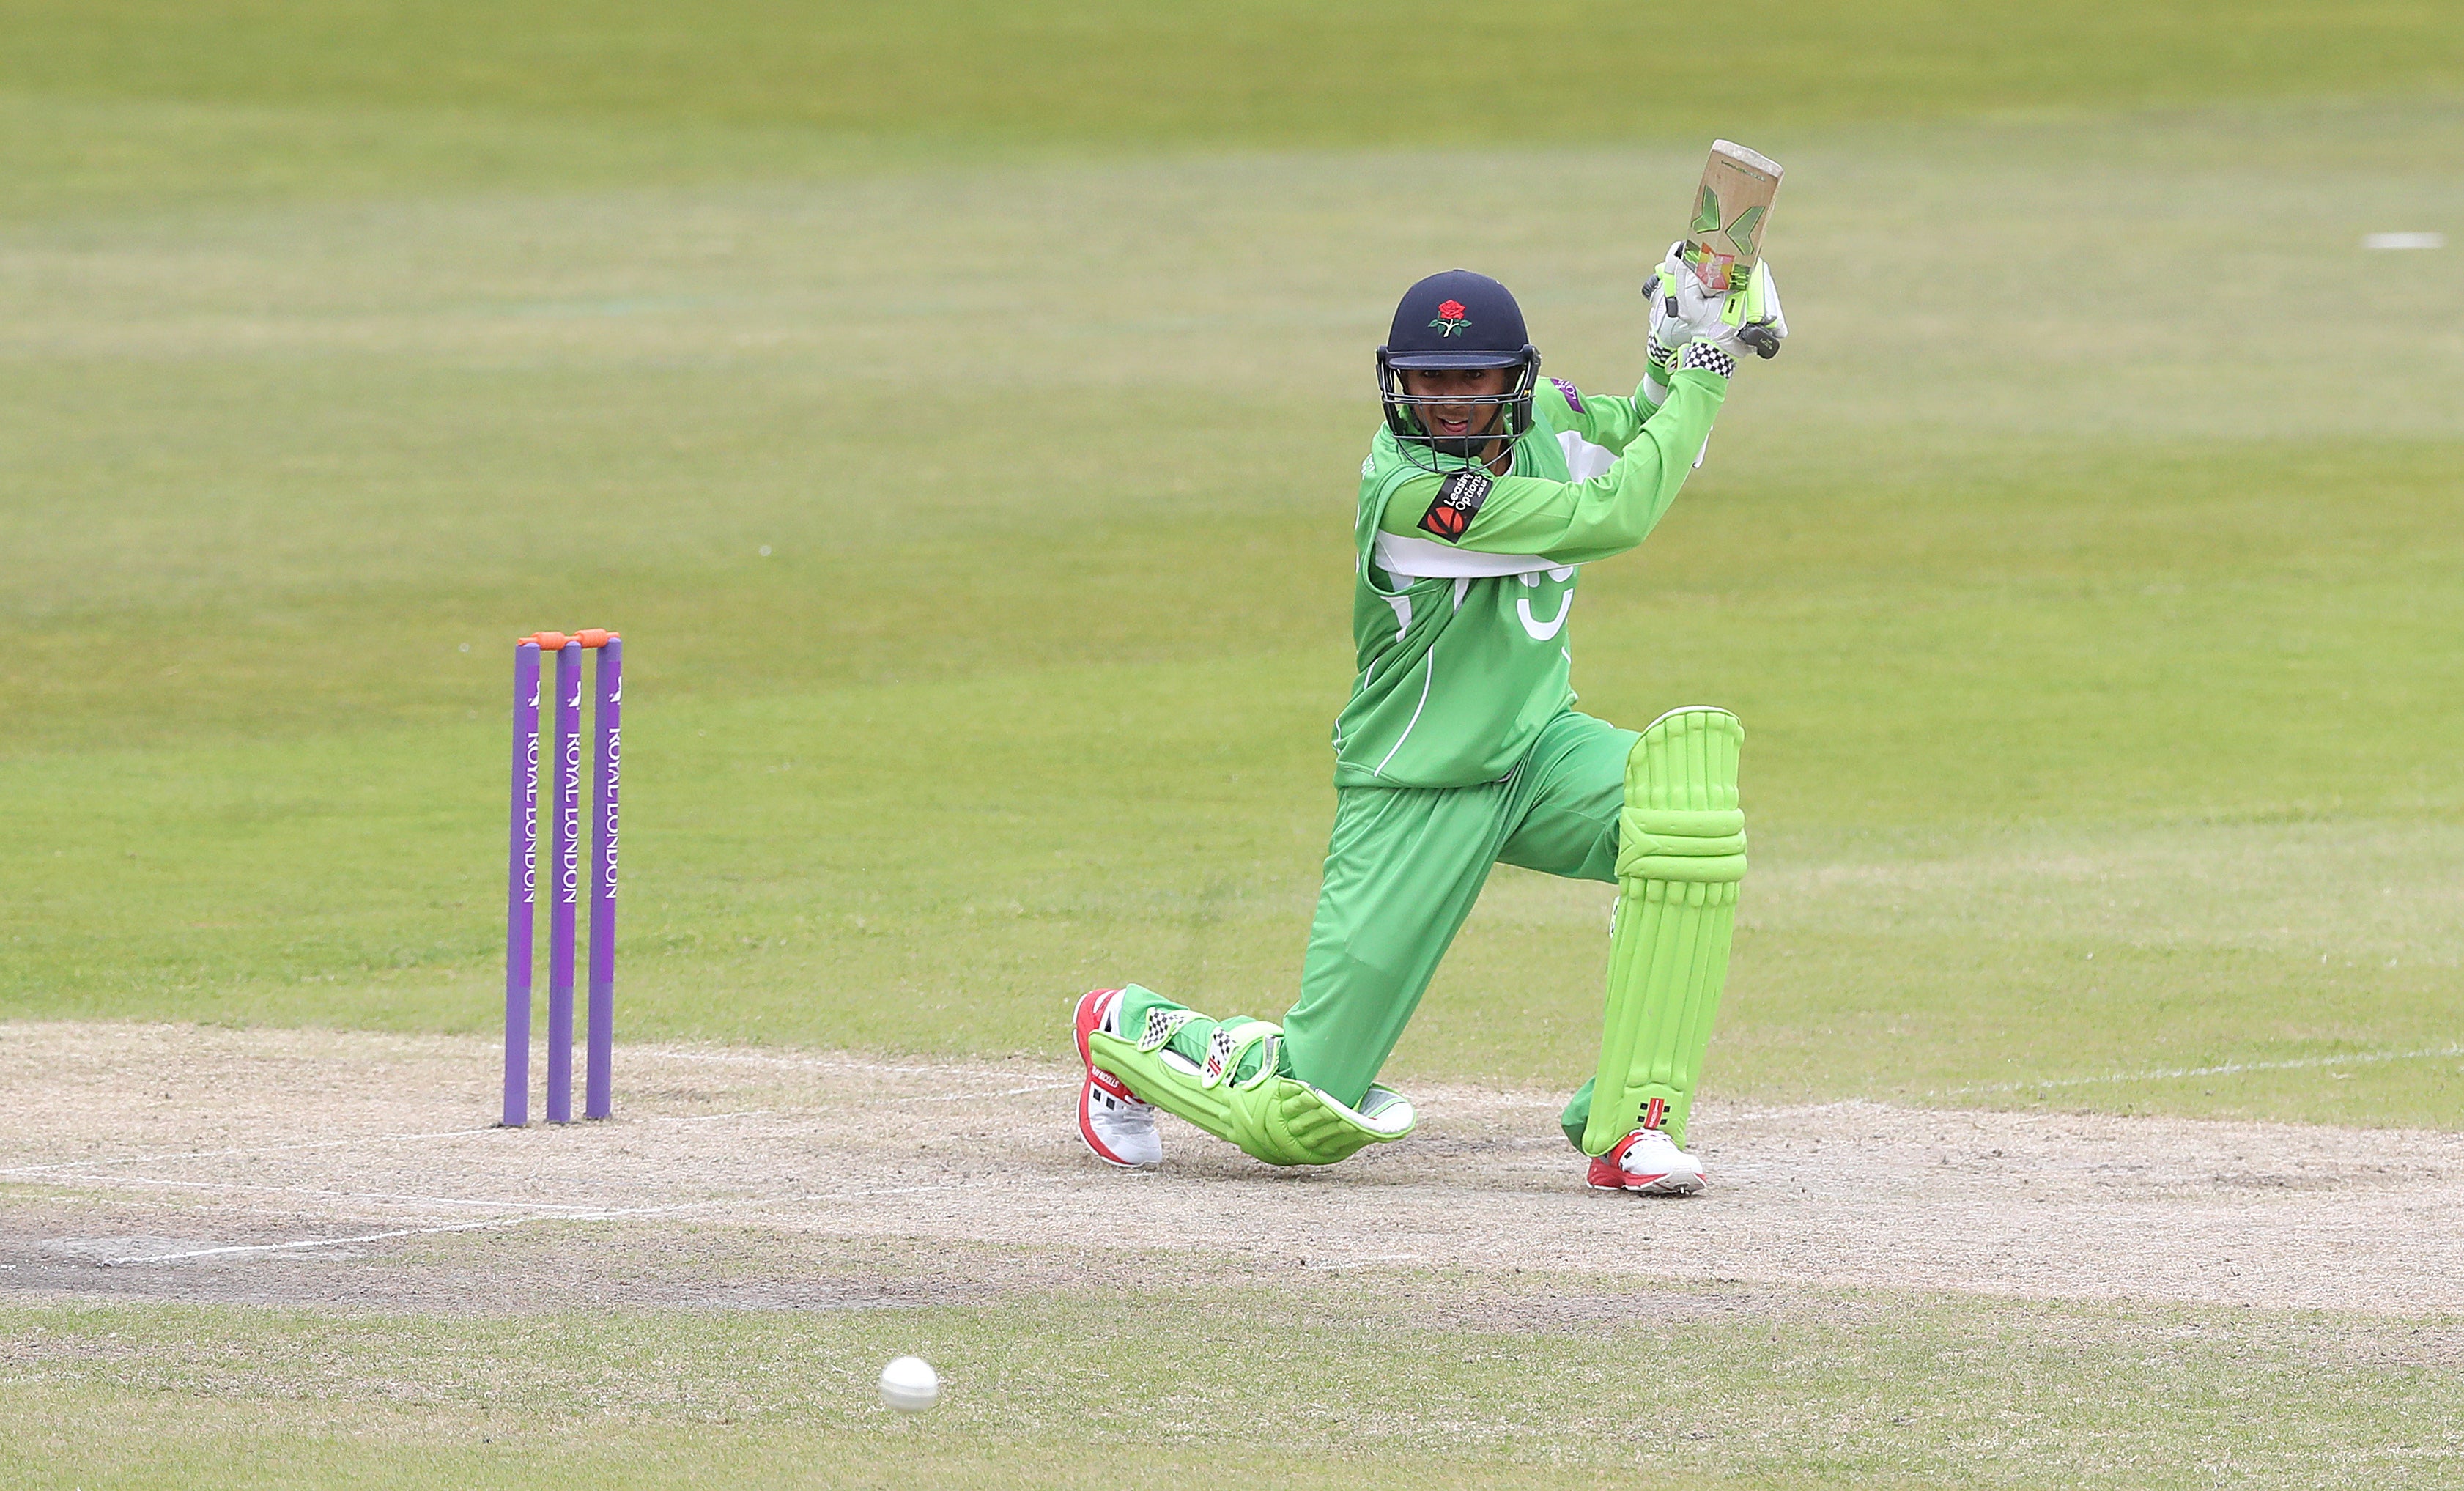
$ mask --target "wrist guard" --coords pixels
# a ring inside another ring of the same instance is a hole
[[[1734,358],[1709,340],[1698,339],[1685,344],[1676,365],[1682,370],[1702,370],[1713,372],[1725,379],[1732,377],[1736,366]]]

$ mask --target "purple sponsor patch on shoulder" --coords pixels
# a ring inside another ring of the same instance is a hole
[[[1580,397],[1575,387],[1568,381],[1552,377],[1549,380],[1564,396],[1571,409],[1577,413],[1582,411]]]

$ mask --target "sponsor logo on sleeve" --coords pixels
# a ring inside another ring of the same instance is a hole
[[[1552,377],[1550,381],[1565,398],[1571,409],[1577,414],[1582,413],[1582,406],[1577,389],[1568,381]]]
[[[1417,526],[1445,541],[1454,542],[1461,540],[1493,487],[1493,479],[1485,471],[1473,468],[1456,471],[1443,479],[1436,496]]]

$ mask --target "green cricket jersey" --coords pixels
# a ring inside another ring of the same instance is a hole
[[[1670,505],[1709,432],[1727,381],[1708,371],[1680,371],[1656,407],[1647,383],[1635,396],[1583,396],[1563,381],[1545,379],[1535,394],[1533,428],[1514,443],[1509,473],[1495,478],[1472,462],[1439,457],[1439,473],[1413,463],[1382,426],[1363,465],[1356,525],[1355,644],[1359,678],[1334,727],[1337,786],[1456,787],[1498,780],[1514,769],[1542,727],[1573,702],[1566,629],[1580,565],[1639,545]]]

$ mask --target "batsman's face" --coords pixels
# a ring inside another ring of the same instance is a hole
[[[1472,401],[1500,399],[1507,390],[1512,370],[1504,368],[1477,369],[1398,369],[1403,391],[1412,398],[1432,401],[1416,406],[1425,431],[1442,440],[1462,440],[1492,434],[1499,429],[1504,406],[1498,403],[1478,403]]]

